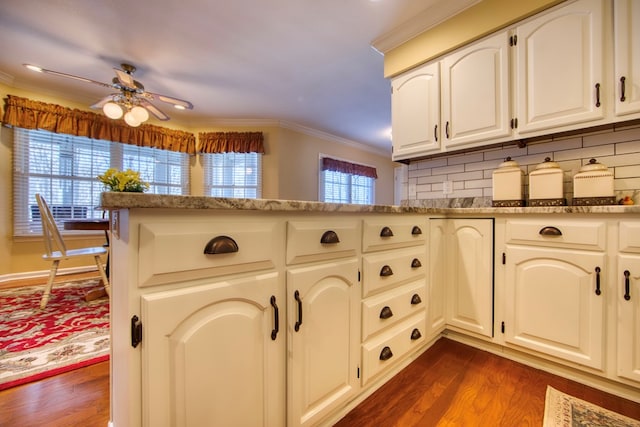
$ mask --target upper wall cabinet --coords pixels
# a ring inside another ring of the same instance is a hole
[[[615,0],[614,5],[614,60],[616,85],[615,96],[615,114],[625,119],[629,118],[640,117],[640,3],[636,0]]]
[[[445,149],[473,146],[488,140],[496,140],[511,135],[509,99],[509,37],[507,32],[501,32],[445,57],[442,61],[442,113],[443,139]]]
[[[420,67],[393,80],[392,85],[392,118],[393,140],[393,159],[398,160],[410,158],[440,151],[439,132],[438,128],[440,115],[440,87],[439,64],[435,63]]]
[[[516,74],[516,100],[519,134],[527,134],[531,132],[598,120],[605,118],[605,109],[602,102],[611,85],[604,81],[603,42],[603,5],[601,0],[581,0],[531,20],[516,28],[517,39]]]

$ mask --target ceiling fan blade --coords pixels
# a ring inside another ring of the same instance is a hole
[[[131,74],[117,68],[114,68],[115,71],[117,75],[118,79],[122,85],[130,89],[137,89],[135,82]]]
[[[162,121],[166,121],[170,119],[170,117],[156,107],[146,99],[140,97],[139,101],[140,105],[144,107],[145,108],[158,119]]]
[[[114,86],[111,84],[109,84],[82,77],[77,76],[65,73],[55,71],[47,69],[40,68],[39,70],[40,72],[53,75],[72,79],[88,83],[92,83],[105,87],[111,88]]]
[[[175,106],[181,107],[184,109],[188,109],[190,110],[194,108],[191,102],[184,100],[164,95],[154,93],[150,92],[145,92],[145,94],[151,96],[152,99],[161,101],[167,103],[172,104]]]
[[[91,104],[90,108],[98,109],[102,108],[105,104],[113,100],[113,97],[118,94],[112,94],[103,98],[92,105]]]

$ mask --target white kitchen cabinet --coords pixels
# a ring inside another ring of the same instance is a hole
[[[284,322],[285,303],[282,290],[282,280],[276,272],[259,275],[220,282],[212,281],[179,289],[149,293],[142,296],[141,313],[144,320],[144,336],[142,356],[142,402],[143,426],[267,426],[285,425],[285,348],[286,334]]]
[[[599,0],[578,0],[537,17],[517,26],[515,32],[517,39],[515,89],[516,93],[517,131],[522,137],[540,130],[561,130],[568,126],[583,123],[593,124],[605,117],[606,113],[603,103],[612,86],[605,79],[605,62],[603,56],[603,2]]]
[[[604,345],[607,266],[605,248],[606,242],[605,223],[596,222],[531,220],[509,220],[506,225],[505,280],[505,317],[504,326],[505,342],[602,371],[604,367]]]
[[[640,116],[640,3],[635,0],[616,0],[613,5],[614,9],[614,64],[615,70],[614,74],[616,87],[615,92],[615,116],[621,116],[625,119],[630,119]]]
[[[615,285],[615,291],[617,310],[617,376],[640,383],[640,221],[624,221],[620,223],[618,264]]]
[[[431,294],[435,297],[433,302],[436,306],[444,301],[444,321],[447,326],[487,337],[493,337],[493,219],[432,219],[430,229],[433,234],[430,247],[431,259]],[[440,330],[443,322],[441,311],[436,307],[430,315],[431,330]]]
[[[440,131],[438,127],[440,118],[440,89],[439,63],[424,65],[392,80],[392,130],[393,160],[399,160],[440,152]]]
[[[442,97],[442,106],[441,123],[444,148],[448,151],[456,148],[473,146],[488,140],[499,141],[511,136],[509,85],[509,35],[505,30],[446,56],[442,61],[441,89]]]
[[[358,261],[354,258],[294,268],[287,271],[288,343],[287,375],[288,391],[288,426],[309,426],[317,424],[321,419],[338,408],[359,391],[360,291],[358,284]]]

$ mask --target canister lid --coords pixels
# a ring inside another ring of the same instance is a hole
[[[499,169],[518,168],[519,168],[519,164],[515,161],[510,158],[512,157],[507,157],[504,162],[502,162],[499,166],[498,165]]]
[[[549,169],[553,169],[555,168],[560,169],[560,167],[558,163],[553,161],[548,157],[546,157],[543,163],[541,163],[536,166],[536,170]]]
[[[591,158],[588,164],[584,165],[580,168],[579,172],[585,172],[602,171],[606,171],[608,170],[607,166],[597,162],[595,158]]]

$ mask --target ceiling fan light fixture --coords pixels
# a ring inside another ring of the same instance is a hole
[[[106,116],[112,119],[118,119],[122,117],[123,115],[123,111],[121,107],[116,103],[111,101],[112,102],[107,102],[103,107],[103,111]]]
[[[142,123],[148,120],[149,116],[148,112],[144,107],[140,106],[134,106],[131,110],[131,112],[130,112],[139,123]]]
[[[125,114],[124,115],[124,120],[129,126],[134,127],[138,127],[141,123],[141,122],[137,120],[134,114],[130,111]]]

